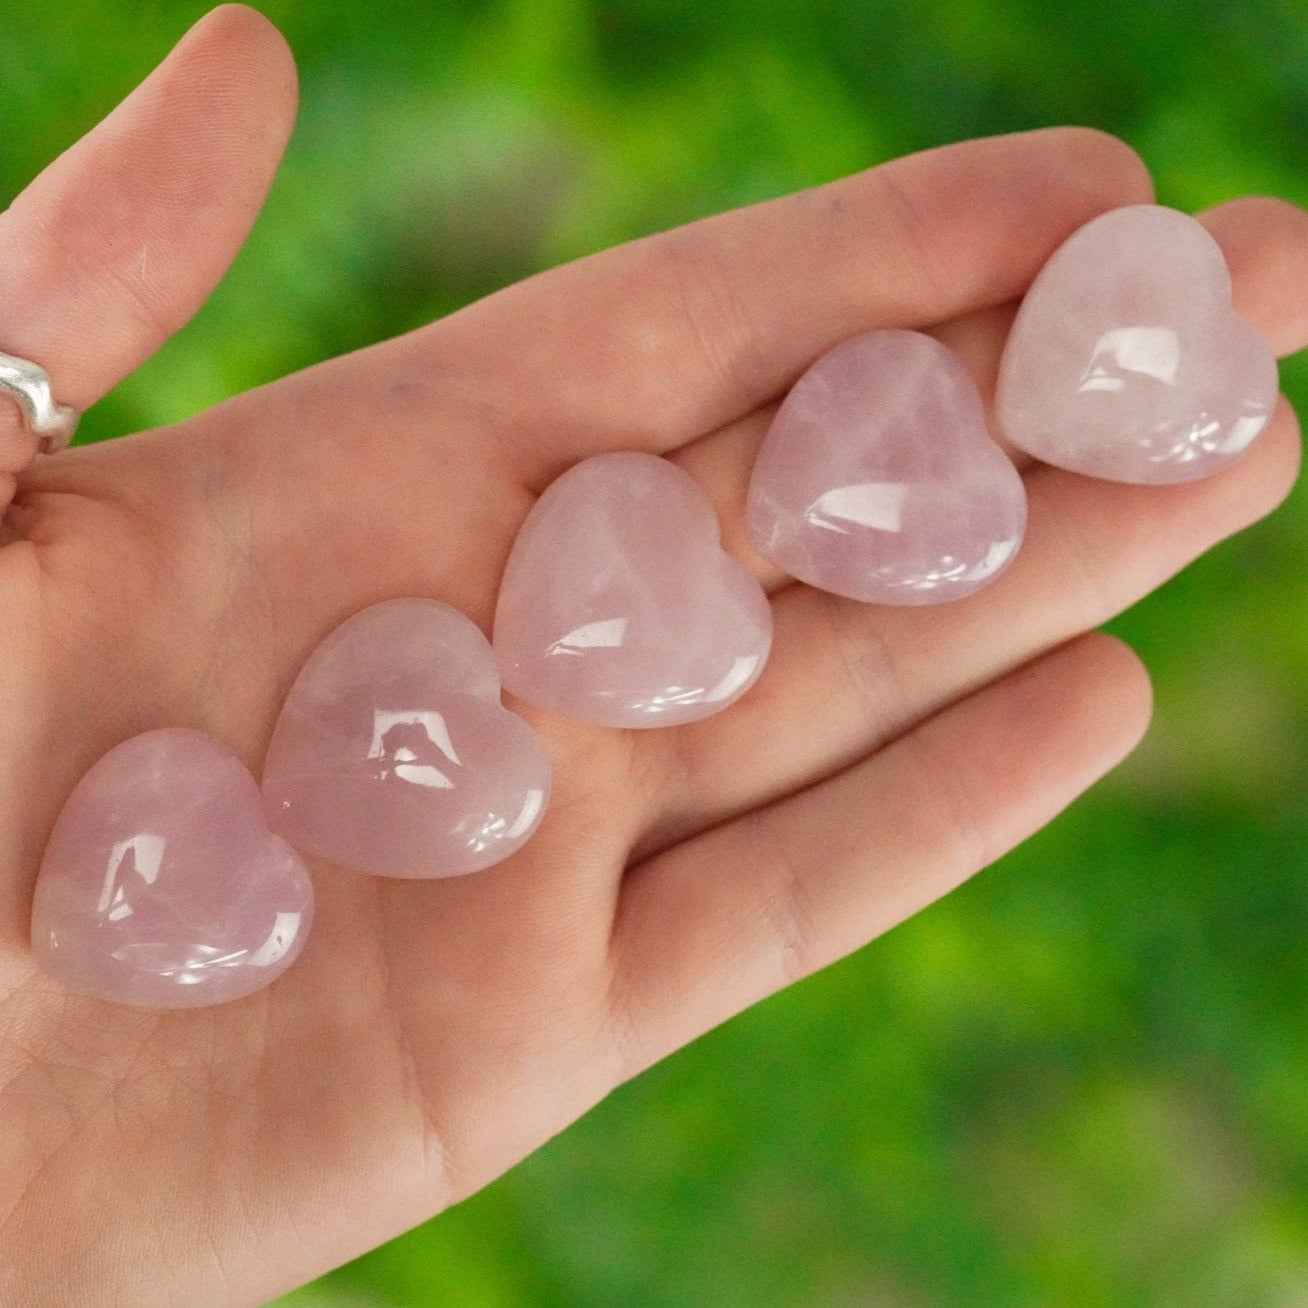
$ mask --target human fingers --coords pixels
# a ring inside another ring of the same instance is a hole
[[[283,39],[266,19],[242,5],[224,5],[195,25],[154,72],[94,129],[55,160],[0,215],[0,349],[36,361],[48,371],[56,400],[83,411],[148,357],[200,307],[240,247],[263,202],[291,129],[297,100],[294,64]],[[12,495],[12,475],[28,463],[36,446],[8,404],[0,407],[0,478]]]
[[[1148,678],[1129,649],[1107,636],[1089,635],[1043,656],[932,717],[882,751],[823,783],[675,846],[629,872],[615,919],[611,950],[614,1029],[628,1076],[750,1004],[841,957],[940,897],[1043,825],[1131,750],[1147,725],[1151,701]]]
[[[1263,197],[1245,197],[1209,209],[1197,216],[1218,241],[1232,275],[1235,308],[1259,329],[1279,355],[1288,355],[1308,346],[1308,297],[1302,289],[1308,282],[1308,213],[1287,201]],[[672,453],[669,457],[691,472],[708,491],[722,524],[724,545],[752,569],[769,592],[790,583],[785,575],[755,554],[745,532],[744,509],[750,473],[760,444],[777,409],[773,403]],[[977,385],[986,409],[991,434],[1022,471],[1033,463],[1031,457],[1008,442],[993,415],[994,392],[1003,345],[1018,308],[1011,302],[978,309],[931,328],[932,333],[961,358]]]
[[[974,687],[1127,607],[1212,545],[1268,512],[1288,490],[1297,469],[1295,417],[1283,403],[1268,431],[1238,467],[1189,489],[1128,487],[1072,476],[1025,461],[1031,515],[1023,550],[1007,576],[968,602],[925,610],[863,605],[794,585],[753,554],[744,538],[743,513],[749,470],[767,415],[698,442],[676,457],[709,488],[724,522],[726,540],[774,591],[775,635],[771,665],[756,690],[729,713],[690,727],[665,753],[670,785],[651,805],[643,841],[655,847],[818,778],[885,741],[941,706],[954,691]],[[1308,214],[1282,202],[1253,199],[1222,206],[1201,216],[1224,248],[1241,309],[1281,350],[1300,349],[1308,340]],[[989,398],[1010,311],[1000,306],[951,324],[948,334]]]
[[[918,326],[1018,296],[1050,251],[1075,228],[1106,208],[1151,198],[1150,180],[1138,159],[1121,141],[1084,129],[1054,129],[952,145],[903,158],[825,186],[711,218],[580,260],[498,293],[427,329],[418,338],[440,376],[498,379],[492,405],[522,479],[534,488],[580,457],[620,446],[664,452],[755,409],[782,391],[811,360],[844,337],[881,325]]]
[[[1246,458],[1213,479],[1173,486],[1146,487],[1098,481],[1047,467],[1034,468],[1026,477],[1030,513],[1027,540],[1013,566],[988,589],[958,603],[927,608],[895,608],[864,605],[803,586],[790,586],[774,595],[774,641],[768,669],[749,695],[718,717],[684,727],[680,739],[652,743],[665,785],[649,789],[646,811],[633,817],[633,841],[648,852],[747,811],[758,803],[811,784],[894,739],[948,703],[1127,608],[1214,544],[1270,511],[1288,491],[1297,472],[1299,447],[1295,415],[1283,401],[1269,429]]]
[[[1308,346],[1308,295],[1304,289],[1308,266],[1308,217],[1299,206],[1278,198],[1256,196],[1237,199],[1207,210],[1198,216],[1221,247],[1232,278],[1235,310],[1259,328],[1279,356],[1288,355]]]
[[[314,441],[280,443],[273,455],[287,471],[265,478],[250,520],[273,524],[278,539],[312,541],[324,615],[341,611],[341,577],[363,573],[351,594],[403,585],[445,594],[450,577],[432,574],[444,558],[458,588],[446,596],[478,617],[489,610],[495,579],[514,530],[531,503],[524,462],[557,468],[559,455],[576,434],[605,427],[604,444],[640,444],[640,415],[670,411],[688,391],[711,390],[716,398],[694,421],[750,407],[756,394],[775,391],[827,340],[863,320],[900,312],[916,285],[915,313],[938,313],[973,300],[1012,295],[1027,275],[1031,241],[1010,239],[1020,213],[1046,243],[1108,203],[1136,197],[1148,182],[1130,150],[1097,132],[1057,131],[949,147],[824,188],[614,251],[516,287],[421,331],[316,368],[233,402],[168,438],[194,443],[202,432],[218,433],[224,469],[268,458],[266,434],[292,412],[297,429],[314,431]],[[700,357],[685,305],[667,281],[694,262],[730,264],[732,286],[757,288],[768,337],[734,344],[754,378],[741,393]],[[631,370],[611,393],[601,385],[601,362],[624,333],[633,349],[619,352]],[[400,536],[386,550],[350,551],[353,542],[379,530],[376,500],[394,500],[381,528]],[[478,542],[477,559],[431,547],[454,535]],[[325,566],[323,541],[340,543],[340,568]],[[144,462],[156,463],[161,439],[137,442]],[[68,476],[42,472],[41,486],[67,489]],[[651,408],[638,398],[657,383],[664,397]],[[306,491],[288,504],[282,487],[291,478]],[[289,569],[299,602],[304,605],[302,568]],[[908,205],[920,206],[923,221],[908,221]],[[374,559],[384,555],[390,571],[379,577]],[[968,205],[957,204],[958,186],[970,189]]]

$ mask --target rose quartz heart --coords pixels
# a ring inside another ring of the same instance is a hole
[[[525,700],[572,717],[614,726],[651,727],[683,723],[716,713],[743,694],[759,676],[770,648],[771,609],[756,579],[721,550],[717,520],[705,493],[689,475],[661,457],[637,452],[617,452],[591,457],[568,470],[547,488],[525,521],[514,544],[503,576],[495,620],[494,644],[507,688]]]
[[[1274,354],[1259,333],[1232,310],[1230,278],[1219,247],[1198,221],[1158,205],[1139,205],[1111,211],[1083,226],[1053,254],[1026,294],[1003,354],[997,396],[999,424],[1014,444],[1049,464],[1106,479],[1137,483],[1189,481],[1216,472],[1247,448],[1265,426],[1277,400],[1278,380]]]
[[[312,917],[313,893],[307,872],[294,850],[267,830],[254,780],[236,757],[210,737],[193,730],[163,729],[130,738],[105,754],[75,787],[54,825],[37,879],[32,920],[33,949],[40,965],[71,988],[120,1003],[157,1008],[186,1008],[214,1004],[244,996],[267,985],[293,962],[305,941]]]
[[[1021,477],[987,432],[981,399],[961,362],[936,339],[911,331],[885,330],[854,337],[822,356],[799,378],[776,414],[759,452],[749,487],[746,522],[755,549],[786,573],[819,588],[865,602],[904,605],[934,604],[967,596],[994,578],[1011,561],[1023,537],[1027,503]]]
[[[302,849],[353,869],[390,877],[437,878],[473,872],[498,863],[519,848],[538,826],[550,789],[550,764],[541,744],[525,721],[501,707],[498,674],[489,642],[469,619],[449,606],[427,599],[399,599],[366,608],[333,630],[310,656],[289,692],[268,749],[262,785],[270,827]]]

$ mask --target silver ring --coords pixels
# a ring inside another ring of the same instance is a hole
[[[30,429],[38,438],[40,452],[49,454],[63,449],[69,444],[78,421],[78,412],[69,406],[57,404],[54,400],[48,375],[39,365],[16,356],[0,353],[0,390],[15,400]]]

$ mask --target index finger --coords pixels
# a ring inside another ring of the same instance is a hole
[[[1143,164],[1124,142],[1089,129],[1057,128],[951,145],[905,157],[828,185],[706,219],[576,261],[491,296],[420,332],[415,342],[432,360],[462,376],[512,378],[493,398],[515,445],[510,455],[530,486],[580,458],[616,447],[664,453],[751,411],[781,393],[813,359],[846,337],[881,326],[923,327],[1020,296],[1046,258],[1071,232],[1105,209],[1152,199],[1152,185]]]

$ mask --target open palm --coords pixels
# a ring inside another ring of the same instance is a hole
[[[1106,485],[1045,468],[1027,470],[1030,534],[1010,573],[970,601],[933,610],[880,609],[831,598],[773,574],[744,545],[741,514],[750,460],[775,401],[809,362],[840,339],[877,326],[929,327],[961,352],[988,391],[1014,302],[1061,239],[1102,209],[1149,199],[1148,177],[1126,147],[1089,131],[1061,130],[951,147],[611,251],[513,287],[429,327],[236,398],[186,424],[22,465],[28,453],[16,424],[0,430],[14,493],[0,550],[0,675],[6,703],[0,762],[0,1299],[7,1303],[253,1302],[317,1275],[485,1184],[638,1070],[760,997],[851,950],[952,887],[1053,815],[1134,744],[1148,716],[1148,680],[1129,651],[1087,631],[1281,499],[1297,464],[1295,422],[1285,405],[1248,458],[1210,482],[1161,489]],[[749,696],[716,718],[674,730],[624,733],[520,709],[542,735],[556,770],[552,808],[527,848],[492,872],[435,884],[377,880],[317,863],[314,934],[298,964],[266,992],[211,1010],[151,1014],[68,994],[34,969],[26,938],[31,892],[44,838],[66,794],[99,754],[131,733],[163,725],[198,726],[235,748],[257,772],[280,703],[306,654],[342,618],[380,598],[424,594],[455,605],[488,630],[500,571],[532,497],[576,459],[619,447],[666,453],[699,479],[719,508],[726,543],[771,589],[777,628],[772,663]],[[293,113],[294,75],[279,37],[250,11],[229,7],[206,19],[135,98],[45,174],[0,220],[0,346],[46,362],[61,397],[84,408],[189,316],[239,244],[275,167]],[[1308,334],[1308,220],[1279,202],[1248,199],[1205,216],[1235,272],[1238,307],[1286,351]],[[148,246],[154,272],[134,275]]]

